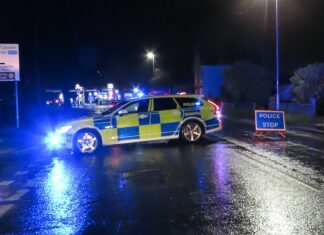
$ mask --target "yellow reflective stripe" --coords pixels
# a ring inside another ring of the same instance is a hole
[[[154,111],[154,99],[151,99],[151,111]]]
[[[181,111],[177,109],[175,109],[171,110],[159,111],[160,117],[160,123],[164,123],[179,122],[182,120],[181,115]]]
[[[102,138],[102,142],[103,144],[107,144],[116,143],[118,141],[117,130],[116,128],[112,129],[108,129],[100,130],[100,133]]]
[[[92,118],[85,118],[87,119],[83,119],[76,122],[76,126],[81,127],[94,127],[94,119]]]
[[[127,114],[123,116],[117,116],[116,121],[117,119],[117,128],[130,127],[139,126],[139,121],[138,114],[136,113],[134,114]]]
[[[181,107],[178,102],[177,102],[175,98],[173,98],[173,99],[177,106],[177,109],[180,109]]]
[[[213,115],[213,110],[209,108],[206,108],[200,107],[200,111],[201,117],[203,120],[213,118],[214,114]]]
[[[149,104],[148,111],[151,112],[153,111],[153,106],[152,108],[153,104],[153,100],[151,99],[149,99]]]
[[[150,125],[151,134],[151,138],[156,138],[161,137],[161,125],[159,124],[153,124],[155,125]]]
[[[139,138],[141,139],[145,139],[150,138],[150,125],[140,125],[139,127],[139,131],[140,135]]]

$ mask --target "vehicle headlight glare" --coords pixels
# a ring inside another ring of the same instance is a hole
[[[47,146],[47,148],[51,150],[58,149],[62,147],[64,142],[64,139],[60,134],[56,133],[50,133],[45,137],[44,142]]]

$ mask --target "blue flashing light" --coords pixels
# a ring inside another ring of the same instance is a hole
[[[201,106],[201,102],[196,102],[195,105],[197,106]]]
[[[144,96],[144,93],[140,91],[139,93],[138,91],[138,97],[140,98]]]

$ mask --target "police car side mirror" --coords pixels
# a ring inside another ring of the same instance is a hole
[[[118,111],[118,115],[120,116],[124,116],[123,115],[128,113],[128,111],[124,109],[122,109]]]

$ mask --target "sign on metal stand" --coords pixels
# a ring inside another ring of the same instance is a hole
[[[286,129],[285,120],[285,115],[284,111],[264,110],[255,110],[255,129],[256,131],[254,136],[258,137],[266,133],[277,133],[280,137],[285,138],[286,138],[285,133]]]
[[[20,127],[19,118],[19,114],[18,85],[18,81],[20,81],[19,50],[19,45],[17,44],[0,44],[0,82],[2,81],[6,82],[7,81],[14,81],[15,83],[15,87],[16,109],[16,123],[18,129]]]

